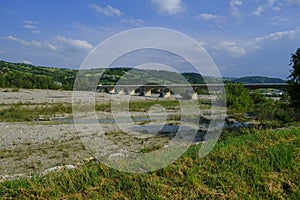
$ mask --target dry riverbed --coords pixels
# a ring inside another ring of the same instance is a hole
[[[86,159],[92,157],[86,143],[82,139],[85,128],[90,137],[96,135],[107,138],[112,141],[113,145],[119,147],[118,151],[111,148],[105,144],[102,144],[103,153],[112,153],[119,154],[119,151],[125,152],[133,151],[134,152],[148,151],[154,148],[160,148],[168,144],[171,138],[166,135],[161,135],[155,134],[159,131],[175,133],[178,128],[177,124],[180,113],[176,110],[168,110],[168,119],[163,114],[160,106],[151,108],[151,114],[143,112],[132,112],[130,117],[123,113],[118,115],[119,123],[114,122],[115,117],[108,111],[97,112],[97,118],[103,120],[101,124],[102,132],[96,128],[89,130],[90,123],[97,123],[93,122],[80,122],[83,129],[78,130],[78,126],[74,126],[72,122],[72,115],[69,113],[62,113],[58,117],[64,116],[61,120],[49,121],[9,122],[0,122],[0,181],[13,178],[20,176],[27,176],[36,173],[41,173],[46,170],[58,166],[76,166]],[[72,91],[34,90],[21,90],[15,93],[10,89],[2,89],[0,92],[0,109],[16,104],[23,104],[22,106],[30,106],[34,108],[35,105],[70,104],[72,103]],[[95,99],[97,103],[109,103],[111,96],[108,94],[101,93],[81,92],[82,99],[95,94]],[[159,100],[153,96],[149,98],[133,96],[129,99],[135,101],[150,100]],[[80,118],[88,120],[93,113],[87,112],[83,112]],[[113,95],[118,100],[123,100],[127,98],[125,95]],[[187,127],[197,128],[185,121]],[[161,123],[166,120],[168,125],[162,127]],[[140,119],[135,121],[132,119]]]

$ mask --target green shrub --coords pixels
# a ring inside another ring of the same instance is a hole
[[[250,94],[249,90],[245,88],[242,84],[238,83],[228,83],[225,88],[226,92],[227,104],[227,106],[235,112],[246,112],[250,110],[253,106],[253,101],[250,95]]]
[[[275,101],[271,99],[267,99],[264,101],[256,104],[253,110],[253,111],[256,115],[258,118],[258,120],[265,123],[269,121],[273,121],[273,124],[276,124],[276,126],[284,126],[284,125],[292,122],[295,120],[294,113],[293,109],[286,103],[279,101]]]
[[[13,87],[12,92],[19,92],[21,90],[18,88],[14,88]]]

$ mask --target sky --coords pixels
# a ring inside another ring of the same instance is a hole
[[[231,77],[251,76],[255,75],[281,78],[286,79],[290,72],[290,57],[300,46],[300,0],[97,0],[82,0],[78,1],[64,0],[0,0],[0,60],[44,66],[70,68],[78,69],[85,58],[99,43],[117,33],[135,28],[152,27],[161,27],[178,31],[192,38],[202,45],[216,64],[223,77]],[[183,65],[180,71],[187,71]]]

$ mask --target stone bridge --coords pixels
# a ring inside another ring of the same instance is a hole
[[[225,86],[225,84],[189,84],[191,85],[184,84],[156,85],[151,85],[97,85],[97,91],[102,92],[106,92],[110,94],[121,94],[136,95],[150,97],[153,91],[159,93],[159,97],[170,98],[171,96],[171,91],[181,91],[178,93],[184,93],[188,95],[193,99],[197,99],[197,93],[200,91],[208,91],[217,93],[221,91]],[[261,84],[242,84],[247,88],[251,90],[255,89],[266,88],[271,88],[276,89],[285,90],[288,84],[282,83],[275,83]]]

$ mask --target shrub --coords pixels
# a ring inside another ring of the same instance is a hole
[[[227,105],[230,108],[234,110],[232,111],[239,112],[246,112],[250,110],[253,106],[253,101],[250,95],[250,94],[249,90],[245,88],[242,84],[238,83],[228,83],[225,88],[226,91]]]

